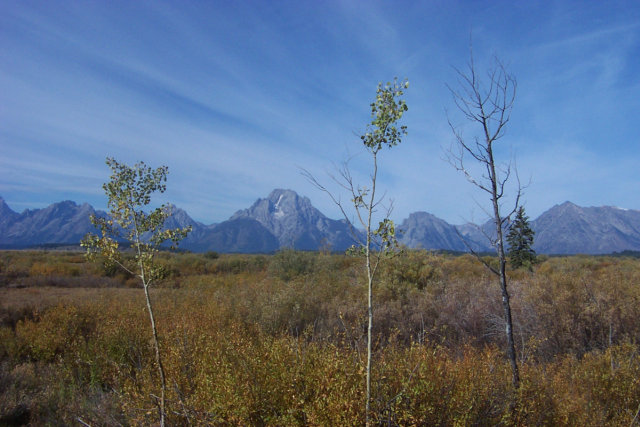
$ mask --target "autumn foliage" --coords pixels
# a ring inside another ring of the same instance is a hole
[[[516,393],[510,385],[510,367],[503,350],[504,330],[498,289],[485,267],[472,257],[408,251],[383,265],[375,294],[375,369],[372,380],[372,410],[378,425],[632,425],[640,420],[640,259],[597,257],[544,258],[533,270],[510,270],[515,334],[522,384]],[[364,272],[358,260],[342,255],[287,251],[271,255],[159,254],[166,277],[154,294],[168,388],[168,424],[176,425],[362,425],[366,339],[366,289],[361,285]],[[144,326],[148,321],[141,289],[133,288],[129,277],[83,260],[77,252],[0,252],[0,424],[73,425],[81,420],[91,425],[151,425],[158,420],[157,381],[152,343]]]

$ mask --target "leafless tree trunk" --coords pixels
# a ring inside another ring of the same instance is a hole
[[[516,93],[516,80],[496,58],[485,79],[478,77],[472,53],[466,71],[456,70],[458,77],[458,89],[449,88],[458,109],[468,121],[479,125],[481,130],[470,143],[449,119],[449,124],[456,138],[456,144],[448,151],[448,160],[458,171],[462,172],[469,181],[478,188],[489,195],[491,203],[491,209],[487,211],[492,218],[495,226],[495,237],[485,234],[490,240],[496,251],[499,263],[497,269],[480,259],[499,279],[506,327],[507,353],[512,369],[512,382],[515,389],[519,387],[520,380],[513,335],[513,326],[506,272],[506,260],[503,231],[511,215],[517,210],[522,190],[517,174],[510,162],[505,165],[498,164],[495,157],[494,146],[504,135],[504,129],[509,120]],[[502,211],[502,202],[505,195],[505,188],[513,172],[517,181],[517,187],[514,199],[514,208],[505,215]],[[466,166],[465,159],[469,156],[482,166],[483,172],[480,177],[475,177]]]

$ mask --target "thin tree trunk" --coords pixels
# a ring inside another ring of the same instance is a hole
[[[372,298],[372,279],[370,265],[370,254],[368,250],[367,253],[368,286],[368,319],[367,342],[367,355],[366,378],[366,426],[370,426],[370,417],[371,385],[371,372],[372,350],[372,333],[373,321]]]
[[[507,288],[507,283],[505,273],[505,264],[504,260],[500,260],[500,282],[502,294],[502,300],[506,326],[506,331],[508,350],[508,356],[512,370],[512,383],[514,388],[518,390],[520,381],[518,364],[517,363],[515,347],[513,335],[513,326],[509,294]]]
[[[144,290],[146,303],[149,314],[152,331],[154,346],[156,363],[158,368],[158,372],[161,380],[160,418],[160,423],[161,427],[165,427],[166,407],[165,400],[166,382],[164,369],[161,358],[159,343],[156,325],[149,292],[149,281],[146,275],[145,267],[140,246],[140,237],[138,231],[137,222],[134,223],[136,236],[136,247],[138,255],[140,275]]]
[[[371,105],[372,120],[367,128],[367,132],[361,136],[361,140],[373,157],[374,168],[371,178],[371,194],[367,188],[355,187],[346,162],[343,168],[339,171],[346,185],[340,184],[352,193],[352,200],[360,224],[365,228],[366,236],[366,243],[362,242],[358,232],[351,227],[360,249],[364,248],[366,263],[368,300],[367,309],[368,324],[367,329],[366,397],[365,408],[365,422],[367,426],[371,426],[371,374],[373,338],[373,284],[382,251],[386,249],[394,233],[393,224],[388,218],[390,208],[384,221],[376,231],[372,231],[372,215],[378,203],[375,201],[377,172],[377,153],[383,146],[392,147],[400,143],[402,136],[406,134],[406,126],[396,127],[396,123],[407,109],[406,103],[399,98],[408,86],[408,80],[398,84],[397,77],[393,83],[379,84],[375,101]],[[344,210],[340,200],[335,198],[326,188],[321,185],[308,172],[304,171],[304,175],[308,177],[310,181],[323,191],[328,193],[341,210],[347,222],[351,225],[351,221]],[[382,245],[376,248],[376,256],[373,264],[371,257],[372,250],[373,238],[374,233],[381,239]],[[366,209],[366,221],[363,214]]]
[[[371,411],[371,373],[372,351],[372,334],[373,320],[372,295],[373,273],[371,263],[371,225],[373,209],[375,201],[376,182],[377,170],[377,153],[373,151],[374,169],[372,176],[372,185],[371,198],[368,207],[367,232],[366,251],[366,265],[368,281],[368,317],[367,340],[367,355],[366,378],[366,390],[365,421],[367,427],[371,425],[370,413]]]
[[[504,247],[504,239],[502,227],[506,219],[500,215],[500,202],[504,195],[505,186],[511,173],[511,164],[507,164],[506,171],[496,167],[492,144],[504,136],[504,128],[509,121],[516,91],[516,81],[496,58],[494,66],[488,70],[488,80],[486,86],[481,84],[476,73],[472,52],[471,51],[467,74],[457,70],[461,91],[450,89],[457,107],[467,119],[480,125],[483,131],[483,136],[474,138],[474,143],[466,143],[449,119],[449,124],[455,136],[460,149],[460,154],[450,153],[449,160],[458,171],[462,171],[472,184],[490,195],[496,229],[496,238],[493,242],[499,261],[498,270],[481,260],[499,279],[506,327],[507,353],[512,369],[512,383],[515,391],[519,388],[520,380],[513,335],[513,326],[506,272],[506,257]],[[464,164],[463,157],[466,152],[486,170],[479,179],[474,178]],[[514,213],[518,207],[522,188],[518,180],[518,188],[515,201]]]
[[[164,368],[162,362],[160,353],[158,335],[151,303],[148,286],[149,285],[143,283],[147,307],[149,312],[150,321],[152,329],[154,344],[156,362],[158,367],[158,371],[161,381],[161,395],[160,404],[161,418],[160,423],[161,427],[165,427],[165,416],[166,412],[165,405],[165,398],[166,382]]]
[[[504,245],[502,225],[502,218],[500,214],[497,180],[491,142],[489,140],[487,152],[489,156],[490,173],[492,188],[492,200],[497,237],[497,249],[499,261],[499,275],[505,321],[506,325],[507,353],[512,369],[512,382],[514,389],[518,390],[520,381],[513,334],[513,326],[510,302],[510,298],[507,287],[506,268],[506,257],[504,249]]]

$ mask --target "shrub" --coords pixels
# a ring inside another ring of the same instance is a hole
[[[374,361],[379,368],[372,379],[374,422],[384,425],[630,425],[640,403],[640,366],[638,340],[640,336],[640,259],[603,257],[548,258],[532,272],[512,272],[512,298],[522,380],[513,411],[508,408],[514,397],[509,386],[509,365],[500,349],[503,325],[497,288],[480,263],[468,256],[437,255],[415,251],[399,257],[384,268],[374,301],[377,339],[374,343]],[[365,417],[361,409],[366,322],[362,269],[356,259],[340,255],[301,253],[314,261],[307,270],[284,281],[280,268],[291,260],[259,255],[224,255],[212,260],[200,254],[161,254],[167,268],[179,271],[180,288],[171,288],[176,279],[167,278],[167,286],[153,291],[167,372],[171,424],[361,425]],[[139,307],[143,295],[140,289],[4,289],[0,292],[0,417],[22,407],[28,409],[31,425],[65,425],[77,423],[77,416],[90,424],[152,424],[157,418],[153,393],[157,393],[153,351],[147,334],[130,325],[146,322],[146,312]],[[7,269],[28,272],[35,263],[60,263],[74,256],[39,252],[0,253]],[[96,281],[105,279],[96,268],[93,275],[55,279],[80,286],[85,277]],[[210,272],[189,272],[192,265]],[[44,283],[47,277],[22,278]],[[57,304],[57,295],[64,295],[66,304]]]
[[[296,277],[313,272],[317,255],[310,252],[298,251],[291,249],[284,249],[275,253],[271,258],[269,263],[268,272],[284,281],[289,281]]]

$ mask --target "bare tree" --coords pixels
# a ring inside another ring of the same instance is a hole
[[[478,76],[472,52],[465,72],[456,68],[458,88],[448,87],[457,107],[466,120],[476,125],[479,129],[472,139],[466,139],[460,130],[454,126],[450,118],[448,120],[456,141],[448,153],[448,160],[456,169],[464,174],[468,181],[490,196],[491,209],[486,211],[493,220],[495,228],[495,236],[485,232],[496,252],[499,263],[497,269],[485,261],[472,250],[479,260],[493,273],[498,276],[502,295],[508,356],[512,369],[512,381],[514,388],[518,389],[520,380],[513,335],[513,326],[506,272],[506,261],[503,231],[513,213],[517,210],[522,191],[517,172],[510,162],[502,164],[496,160],[495,144],[504,136],[505,126],[509,123],[517,86],[516,79],[510,74],[499,60],[495,58],[485,77]],[[512,177],[516,179],[516,188],[513,201],[514,207],[506,214],[502,213],[506,186]],[[474,175],[468,167],[466,161],[468,157],[481,166],[482,172],[480,176]]]
[[[408,108],[404,100],[400,99],[408,85],[408,81],[399,82],[396,78],[392,83],[378,85],[376,99],[371,105],[372,120],[369,124],[366,131],[360,138],[371,156],[372,164],[369,186],[361,186],[355,183],[347,161],[338,169],[338,176],[330,176],[334,181],[348,192],[358,224],[364,228],[364,236],[355,229],[344,205],[341,200],[325,187],[311,174],[303,169],[302,174],[315,186],[329,195],[333,202],[338,206],[351,228],[352,234],[358,244],[351,247],[349,252],[364,255],[367,277],[368,299],[367,310],[368,319],[367,336],[366,393],[365,417],[367,426],[371,425],[371,377],[373,310],[373,285],[381,260],[396,244],[394,222],[389,218],[392,208],[391,204],[386,208],[384,217],[375,228],[374,215],[383,202],[384,196],[379,196],[377,192],[378,164],[378,153],[385,147],[390,148],[400,143],[402,138],[406,133],[406,126],[395,126]]]

